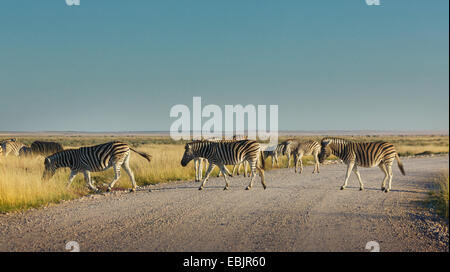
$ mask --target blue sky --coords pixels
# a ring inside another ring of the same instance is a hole
[[[447,0],[381,0],[381,6],[367,6],[364,0],[293,1],[243,0],[212,1],[208,0],[123,1],[81,0],[81,6],[68,7],[63,0],[42,1],[2,0],[0,11],[0,131],[43,131],[54,130],[89,131],[137,131],[168,130],[174,120],[169,117],[170,108],[176,104],[192,105],[192,96],[201,96],[204,104],[217,104],[223,108],[225,104],[279,104],[279,129],[284,130],[448,130],[449,116],[449,21]]]

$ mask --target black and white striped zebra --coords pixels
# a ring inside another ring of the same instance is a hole
[[[32,151],[31,147],[27,146],[24,145],[19,151],[19,156],[20,158],[27,157],[28,157],[32,155]]]
[[[287,156],[288,162],[288,167],[290,167],[290,160],[293,147],[296,143],[296,141],[292,140],[288,140],[279,144],[272,150],[263,151],[264,156],[264,160],[265,159],[270,156],[272,157],[272,166],[273,168],[276,162],[277,167],[279,167],[279,157],[283,156]]]
[[[251,169],[252,174],[250,183],[246,189],[250,189],[253,185],[253,182],[256,175],[256,170],[258,170],[261,178],[261,182],[265,190],[266,186],[264,179],[264,167],[265,169],[264,161],[262,161],[262,168],[257,164],[260,156],[260,145],[256,141],[248,140],[243,140],[239,141],[221,141],[217,142],[203,141],[196,141],[185,144],[185,151],[181,163],[184,168],[191,160],[197,157],[207,158],[209,166],[199,190],[202,190],[213,168],[217,165],[223,173],[227,172],[225,165],[238,165],[244,161],[248,161]],[[226,175],[223,175],[226,183],[224,190],[228,190],[229,186]]]
[[[196,157],[193,159],[194,161],[195,181],[198,182],[202,181],[203,169],[207,170],[208,161],[206,158],[200,157]],[[206,143],[215,142],[230,142],[234,140],[211,139],[209,140],[203,139],[201,140],[196,140],[195,142],[199,141],[200,142]],[[229,176],[233,176],[228,170],[225,166],[226,174]],[[219,170],[218,177],[222,174],[222,170],[220,168]]]
[[[104,171],[111,167],[113,167],[115,175],[107,190],[109,192],[120,177],[120,171],[122,166],[129,176],[132,183],[132,187],[131,191],[135,191],[136,187],[136,184],[133,173],[129,166],[130,154],[130,150],[134,151],[149,161],[151,160],[151,155],[136,150],[121,142],[109,142],[103,144],[87,147],[82,147],[78,149],[70,149],[61,151],[45,158],[45,169],[43,175],[43,179],[47,180],[55,174],[56,169],[63,167],[69,167],[71,170],[68,186],[71,184],[77,174],[82,172],[90,189],[97,191],[97,189],[93,184],[90,175],[91,172],[97,172]]]
[[[7,157],[10,153],[14,155],[15,156],[19,156],[19,152],[20,150],[24,145],[16,140],[15,138],[12,139],[4,140],[1,142],[2,152],[4,157]]]
[[[381,187],[382,191],[389,192],[391,189],[391,185],[393,174],[392,169],[392,165],[395,159],[397,159],[398,166],[402,174],[405,175],[405,171],[402,163],[393,145],[387,142],[353,142],[348,140],[337,138],[324,138],[321,142],[321,152],[319,155],[319,161],[322,163],[326,158],[332,154],[338,157],[348,166],[344,184],[341,188],[341,190],[345,189],[352,169],[360,182],[360,190],[364,190],[364,186],[360,174],[358,170],[358,166],[365,167],[370,167],[379,166],[380,168],[385,174]],[[388,185],[386,188],[386,181],[388,181]]]
[[[301,174],[303,171],[303,166],[302,157],[305,156],[311,155],[314,157],[315,163],[313,173],[319,173],[319,160],[318,156],[320,152],[321,148],[320,144],[316,141],[312,140],[309,141],[301,142],[297,144],[292,152],[294,157],[295,169],[296,174],[297,172],[298,164],[300,164],[300,169],[299,173]]]
[[[61,144],[55,142],[35,141],[31,144],[31,149],[32,155],[36,156],[39,155],[46,157],[63,150],[63,148]]]

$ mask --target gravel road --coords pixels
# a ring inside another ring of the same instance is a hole
[[[437,218],[419,204],[426,196],[432,185],[432,176],[441,170],[448,169],[449,156],[436,156],[427,158],[403,158],[407,175],[402,177],[395,162],[392,191],[386,194],[380,190],[383,174],[379,168],[360,169],[366,190],[361,192],[356,178],[353,173],[348,188],[343,191],[339,190],[345,174],[345,164],[322,165],[320,174],[312,174],[312,166],[305,167],[303,174],[295,174],[293,169],[279,169],[266,172],[267,190],[263,190],[258,178],[250,191],[243,190],[248,183],[248,178],[237,177],[230,179],[230,191],[223,191],[224,181],[222,177],[210,179],[203,191],[197,191],[199,183],[191,182],[176,182],[141,188],[136,193],[120,192],[95,195],[36,210],[0,215],[0,251],[66,251],[65,246],[68,241],[76,241],[81,251],[365,251],[366,242],[375,241],[380,245],[380,251],[448,251],[448,225],[439,223]]]

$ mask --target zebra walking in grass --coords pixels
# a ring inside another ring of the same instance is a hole
[[[97,172],[104,171],[111,167],[113,167],[115,175],[107,190],[109,192],[120,177],[120,171],[122,166],[130,178],[132,185],[131,191],[135,191],[136,187],[136,184],[133,173],[129,166],[130,156],[130,150],[139,154],[150,162],[151,158],[151,155],[136,150],[121,142],[109,142],[103,144],[87,147],[82,147],[78,149],[74,149],[64,150],[47,157],[44,162],[45,168],[42,179],[47,180],[53,176],[58,168],[65,167],[69,167],[71,170],[68,186],[71,184],[77,174],[82,172],[89,188],[95,191],[99,190],[94,186],[90,176],[90,172]]]
[[[260,146],[256,141],[248,140],[242,140],[240,141],[222,141],[216,142],[198,141],[190,142],[185,145],[185,151],[181,163],[184,168],[191,160],[197,157],[207,158],[209,166],[199,190],[202,190],[212,171],[216,164],[224,174],[227,172],[225,165],[236,165],[241,163],[244,161],[248,161],[251,169],[252,174],[250,184],[246,187],[247,190],[251,188],[256,174],[257,169],[261,178],[261,182],[265,190],[266,186],[264,179],[264,171],[265,165],[263,160],[261,168],[258,164],[258,161],[261,153]],[[224,190],[228,190],[229,186],[226,175],[223,175],[226,183]]]
[[[28,157],[32,155],[32,152],[31,147],[27,146],[22,146],[22,147],[19,151],[19,157],[23,158],[24,157]]]
[[[341,188],[341,190],[345,189],[350,175],[353,170],[359,181],[360,185],[360,190],[364,190],[364,186],[360,174],[358,170],[358,166],[365,167],[371,167],[378,166],[385,174],[381,187],[381,191],[389,192],[391,189],[391,185],[393,174],[392,169],[392,165],[395,159],[402,174],[405,175],[405,171],[402,163],[393,145],[387,142],[366,142],[360,143],[338,138],[324,138],[321,142],[321,151],[319,157],[319,161],[322,163],[326,158],[332,154],[341,159],[347,166],[347,170],[344,184]],[[388,186],[385,185],[388,180]]]
[[[288,167],[290,167],[290,161],[292,150],[292,145],[295,145],[296,142],[292,140],[288,140],[279,144],[272,150],[263,151],[264,156],[264,160],[265,159],[270,156],[272,157],[272,166],[273,168],[276,162],[277,167],[279,167],[279,157],[283,156],[287,156],[288,162]]]
[[[1,142],[1,145],[4,158],[5,157],[7,157],[10,153],[16,156],[19,156],[19,152],[20,150],[24,145],[16,140],[17,139],[9,139]]]
[[[305,156],[311,155],[314,157],[315,163],[313,173],[319,173],[319,160],[318,156],[320,152],[321,148],[320,144],[316,141],[312,140],[304,142],[298,143],[292,152],[294,156],[295,169],[295,173],[297,173],[298,164],[300,163],[300,169],[299,173],[301,174],[303,171],[303,166],[302,157]]]
[[[52,142],[36,141],[31,144],[31,152],[33,156],[40,155],[46,157],[63,150],[63,148],[60,143]]]

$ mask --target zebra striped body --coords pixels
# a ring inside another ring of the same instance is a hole
[[[204,168],[206,172],[207,169],[208,161],[206,158],[200,157],[194,157],[194,161],[195,181],[198,182],[202,181],[203,169]],[[223,140],[219,139],[215,140],[209,140],[201,139],[203,140],[194,141],[197,142],[209,143],[214,142],[232,142],[235,140]],[[232,176],[232,175],[225,166],[226,173],[228,176]],[[219,170],[218,177],[222,174],[222,170],[220,168]],[[234,173],[234,168],[233,170],[233,175]]]
[[[19,142],[15,139],[8,139],[10,140],[5,140],[1,142],[2,152],[3,152],[3,156],[6,157],[11,153],[12,154],[15,156],[19,156],[19,152],[20,150],[23,146],[23,144]]]
[[[303,170],[303,166],[302,159],[303,156],[313,155],[313,156],[315,160],[315,166],[313,172],[314,173],[319,173],[319,161],[318,156],[320,152],[321,147],[319,143],[316,141],[311,140],[304,142],[298,143],[292,152],[294,156],[295,167],[295,171],[297,174],[297,168],[300,161],[300,169],[299,173],[301,174]]]
[[[295,141],[289,140],[281,143],[276,146],[274,150],[268,151],[263,151],[264,160],[265,159],[270,156],[272,157],[272,166],[273,168],[276,162],[277,167],[279,167],[279,157],[286,155],[288,159],[288,168],[290,164],[291,146],[294,142]]]
[[[60,144],[55,142],[50,142],[36,141],[31,144],[31,150],[33,155],[41,155],[45,157],[49,156],[63,150],[63,148]]]
[[[323,162],[328,156],[332,154],[338,157],[348,166],[345,181],[341,189],[345,189],[352,170],[355,172],[360,184],[360,190],[365,189],[362,182],[357,166],[370,167],[379,166],[381,170],[385,173],[381,188],[383,191],[388,192],[391,190],[391,184],[393,175],[392,170],[392,165],[395,159],[397,159],[398,166],[402,174],[405,175],[405,171],[398,155],[393,145],[387,142],[373,142],[359,143],[337,138],[324,138],[321,143],[322,146],[318,161]],[[386,189],[386,183],[389,179],[388,187]]]
[[[248,140],[243,140],[239,141],[221,141],[217,142],[203,141],[198,141],[187,143],[185,147],[185,151],[180,164],[184,167],[193,159],[197,157],[207,158],[209,166],[199,190],[202,190],[213,168],[217,165],[223,173],[227,172],[225,165],[238,165],[244,161],[248,161],[252,172],[252,175],[250,183],[247,189],[251,189],[256,174],[256,170],[258,170],[261,177],[261,182],[266,189],[266,186],[264,180],[264,161],[261,168],[258,164],[258,160],[260,155],[260,145],[256,141]],[[226,185],[224,189],[228,189],[229,185],[226,175],[224,175]]]
[[[97,172],[106,170],[112,166],[114,169],[115,177],[108,187],[109,192],[120,177],[120,170],[122,166],[129,176],[132,183],[132,191],[136,190],[136,184],[133,173],[129,166],[130,154],[130,150],[134,151],[145,158],[150,162],[151,156],[145,153],[137,151],[128,146],[127,144],[119,142],[111,142],[89,147],[82,147],[78,149],[70,149],[61,151],[49,156],[45,160],[45,168],[43,176],[44,179],[48,179],[55,174],[56,169],[63,167],[67,167],[71,169],[68,186],[71,184],[75,176],[80,172],[84,173],[85,179],[90,189],[97,191],[97,188],[94,186],[90,177],[90,172]]]
[[[23,146],[19,151],[19,157],[28,157],[32,155],[32,152],[31,147],[25,146]]]

